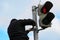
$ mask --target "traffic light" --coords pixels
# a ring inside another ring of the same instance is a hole
[[[51,27],[51,21],[54,19],[55,15],[51,12],[49,12],[50,10],[53,6],[53,4],[49,1],[48,1],[43,5],[39,4],[38,7],[38,14],[40,19],[39,20],[39,26],[41,26],[41,28],[46,29],[44,28]]]
[[[50,24],[50,23],[53,19],[55,17],[53,13],[49,12],[48,13],[44,18],[42,21],[42,23],[46,25]]]
[[[41,12],[45,14],[50,11],[50,10],[53,6],[53,4],[51,2],[47,1],[43,6],[41,9]]]

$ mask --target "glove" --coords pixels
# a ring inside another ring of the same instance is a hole
[[[32,26],[36,26],[36,22],[34,20],[30,19],[27,19],[32,22]]]

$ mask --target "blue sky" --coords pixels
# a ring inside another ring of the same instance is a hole
[[[32,6],[35,5],[37,6],[39,3],[39,1],[39,0],[0,0],[0,40],[9,40],[9,38],[7,32],[7,28],[10,22],[10,20],[14,18],[19,19],[26,19],[31,18],[32,20]],[[53,21],[52,22],[52,27],[50,28],[48,28],[42,31],[40,31],[38,35],[39,35],[39,40],[60,40],[60,26],[59,28],[60,24],[60,5],[59,4],[60,0],[49,0],[50,1],[53,3],[53,7],[50,11],[54,13],[55,15],[55,17]],[[33,32],[31,32],[27,35],[30,37],[30,40],[33,40]],[[43,4],[48,0],[42,0],[41,1],[40,3]],[[31,27],[26,27],[28,29]]]

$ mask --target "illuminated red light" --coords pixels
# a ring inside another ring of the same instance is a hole
[[[43,12],[45,15],[47,11],[45,7],[43,8]]]

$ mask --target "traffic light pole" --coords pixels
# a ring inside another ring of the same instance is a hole
[[[36,6],[32,6],[32,13],[33,19],[37,24],[37,13]],[[38,25],[34,26],[34,40],[38,40],[38,26],[36,26]]]
[[[33,19],[36,23],[37,25],[37,12],[40,18],[39,22],[40,21],[39,25],[40,23],[39,27],[40,25],[42,29],[38,29],[38,25],[34,26],[34,40],[38,40],[38,32],[45,29],[46,28],[51,27],[51,22],[55,16],[54,15],[53,13],[49,12],[50,10],[53,6],[53,4],[49,1],[47,1],[43,6],[39,4],[37,8],[36,6],[32,6],[32,13]],[[38,7],[38,11],[37,10]],[[49,21],[49,19],[50,19],[50,20]],[[46,20],[47,20],[47,21],[46,22]]]

